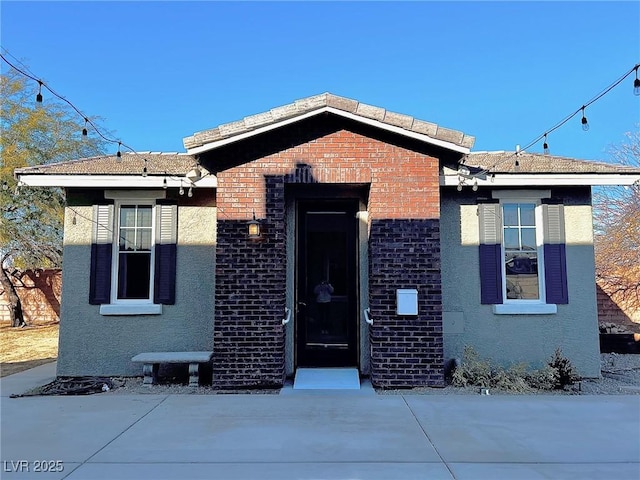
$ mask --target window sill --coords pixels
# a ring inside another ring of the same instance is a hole
[[[557,314],[557,304],[497,304],[493,306],[493,313],[497,315],[534,315]]]
[[[162,304],[132,304],[128,305],[122,304],[104,304],[100,306],[100,314],[105,316],[114,315],[158,315],[162,314]]]

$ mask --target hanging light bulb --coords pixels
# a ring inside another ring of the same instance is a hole
[[[634,88],[633,92],[635,96],[640,96],[640,80],[638,77],[638,70],[640,66],[640,65],[636,65],[635,69],[635,73],[636,77],[634,81]]]
[[[457,191],[460,192],[463,190],[463,181],[464,180],[460,179],[458,184],[457,187]]]
[[[167,190],[166,189],[168,188],[167,179],[168,178],[164,177],[163,182],[163,189]]]
[[[8,191],[8,184],[5,180],[2,184],[2,190],[6,191],[7,189]]]
[[[189,198],[193,197],[193,187],[190,187],[188,191],[188,197],[191,197]]]
[[[478,183],[477,179],[478,178],[474,179],[474,183],[473,184],[472,189],[475,193],[477,191],[479,187],[478,188]]]
[[[142,175],[143,177],[147,177],[148,173],[147,164],[147,159],[144,159],[144,166],[142,171]]]
[[[121,142],[118,142],[118,149],[116,155],[117,158],[120,159],[121,159],[122,156],[120,148],[121,148]]]
[[[88,120],[85,116],[84,120],[85,122],[83,129],[82,130],[82,134],[83,140],[87,138],[88,134],[87,126]]]
[[[516,158],[514,167],[515,171],[519,171],[520,169],[520,163],[518,159],[517,160]]]
[[[179,195],[183,196],[185,192],[184,193],[184,189],[182,183],[181,183],[179,191]]]
[[[588,121],[585,115],[585,106],[583,106],[582,109],[582,117],[581,122],[583,131],[587,131],[589,130],[589,126]]]
[[[36,96],[36,107],[41,107],[43,102],[43,97],[41,93],[41,90],[43,83],[41,80],[38,80],[39,88],[38,93]]]
[[[549,152],[549,147],[547,141],[547,133],[544,134],[543,152],[546,156],[547,155],[551,152]]]

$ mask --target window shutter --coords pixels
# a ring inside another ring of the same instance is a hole
[[[113,241],[113,205],[94,205],[93,218],[93,229],[91,250],[90,273],[90,284],[89,303],[93,305],[105,304],[110,303]]]
[[[546,302],[553,304],[568,304],[568,290],[566,260],[565,232],[564,225],[564,206],[561,204],[543,204],[544,234],[544,255],[545,277]]]
[[[502,250],[501,246],[502,238],[502,226],[500,206],[498,203],[483,203],[478,205],[478,210],[480,229],[479,262],[481,289],[481,304],[499,304],[503,303],[502,285]]]
[[[175,304],[176,279],[177,225],[177,205],[157,205],[156,210],[156,232],[155,255],[154,290],[154,303],[159,304]]]

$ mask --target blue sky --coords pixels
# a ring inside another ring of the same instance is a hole
[[[640,62],[640,2],[225,2],[17,2],[4,0],[1,5],[1,41],[3,49],[26,64],[29,70],[89,116],[101,116],[103,127],[137,151],[184,151],[182,137],[326,91],[464,132],[477,138],[473,150],[513,150],[516,144],[525,145],[570,114]],[[640,98],[632,94],[633,75],[586,110],[591,130],[582,132],[579,115],[547,138],[552,154],[599,160],[608,160],[611,145],[624,141],[624,133],[640,127]],[[542,141],[528,150],[541,152]]]

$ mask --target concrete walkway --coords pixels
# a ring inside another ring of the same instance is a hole
[[[1,479],[10,479],[334,479],[636,479],[640,478],[640,396],[563,396],[345,395],[341,393],[261,395],[108,395],[8,398],[12,394],[53,379],[54,369],[49,365],[1,379]],[[36,473],[44,460],[44,466],[60,472]]]

